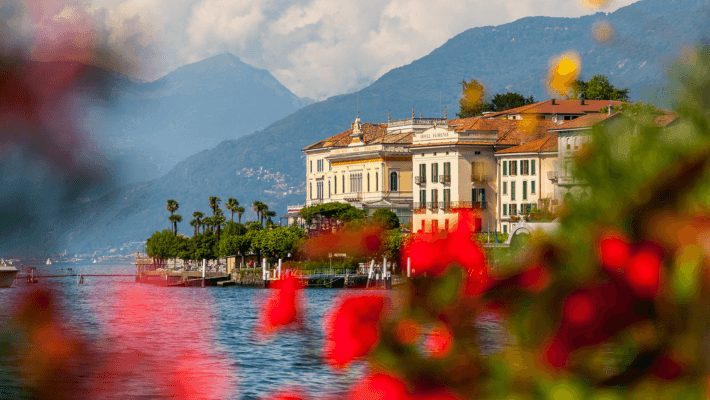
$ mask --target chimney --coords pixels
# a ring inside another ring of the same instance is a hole
[[[583,98],[582,97],[580,105],[583,106],[585,105],[585,99]]]
[[[551,99],[551,105],[554,105],[552,106],[556,105],[556,101],[555,99]]]

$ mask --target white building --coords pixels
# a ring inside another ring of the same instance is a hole
[[[450,120],[444,125],[438,125],[415,135],[411,147],[412,152],[414,200],[413,231],[429,231],[448,230],[454,226],[457,217],[456,209],[475,209],[478,213],[477,223],[479,232],[494,232],[499,219],[497,199],[499,189],[498,180],[498,167],[495,155],[496,151],[518,145],[524,141],[539,139],[546,135],[551,123],[547,121],[537,121],[533,124],[521,124],[520,121],[475,117],[466,119]]]

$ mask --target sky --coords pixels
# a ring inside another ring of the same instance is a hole
[[[319,100],[365,87],[391,69],[407,64],[426,55],[457,34],[474,27],[503,24],[528,16],[576,17],[597,12],[610,12],[638,0],[457,0],[444,2],[427,0],[96,0],[56,0],[49,2],[40,1],[29,6],[31,16],[24,26],[36,35],[52,36],[52,25],[65,23],[82,24],[101,41],[120,51],[136,67],[131,74],[144,80],[155,80],[182,65],[227,52],[234,54],[247,64],[267,70],[296,95]],[[39,54],[34,58],[47,59],[53,55]],[[7,15],[5,7],[0,7],[0,16]],[[0,0],[0,4],[11,4],[14,0]]]

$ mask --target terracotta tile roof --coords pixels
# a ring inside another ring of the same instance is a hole
[[[533,152],[556,152],[558,149],[557,145],[558,143],[557,133],[551,133],[545,137],[523,144],[498,151],[494,154],[526,153]]]
[[[552,121],[546,120],[539,120],[532,118],[527,118],[520,120],[489,119],[480,116],[469,118],[451,120],[447,121],[449,127],[457,132],[474,131],[497,131],[497,140],[494,145],[515,146],[549,136],[548,130],[554,125]],[[459,141],[455,142],[450,142],[419,144],[411,146],[418,147],[444,145],[491,145],[491,142],[482,142]]]
[[[654,118],[654,124],[657,126],[662,127],[666,126],[677,119],[678,115],[674,112],[665,110],[662,110],[667,112],[664,115],[658,116]]]
[[[350,135],[352,132],[352,128],[347,130],[306,147],[302,151],[331,147],[345,147],[349,145],[352,139]],[[362,123],[361,128],[364,134],[363,139],[365,144],[376,142],[386,136],[387,128],[387,124],[366,123]],[[407,143],[405,138],[399,138],[404,141],[401,143]],[[408,142],[411,143],[411,134]],[[387,141],[384,143],[397,143]]]
[[[525,114],[577,114],[598,113],[600,109],[611,104],[615,106],[624,103],[620,101],[600,100],[584,100],[584,105],[581,104],[583,100],[577,100],[555,99],[552,105],[552,99],[545,101],[531,104],[512,109],[490,114],[486,114],[484,118],[501,118],[508,115]]]
[[[559,125],[554,126],[549,130],[557,131],[573,129],[590,128],[598,123],[608,119],[617,115],[619,113],[614,113],[610,115],[606,113],[598,113],[594,114],[589,114],[582,116],[570,121],[567,121]]]
[[[554,122],[547,120],[524,119],[510,121],[515,123],[514,129],[506,132],[504,136],[499,135],[499,139],[496,144],[499,145],[518,145],[546,137],[548,136],[548,130],[554,126]]]

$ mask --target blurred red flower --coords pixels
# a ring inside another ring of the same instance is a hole
[[[325,355],[328,362],[337,367],[343,367],[354,359],[367,355],[379,340],[379,332],[378,323],[384,307],[384,297],[379,295],[364,295],[353,297],[345,298],[330,316],[326,320],[326,334]]]
[[[433,328],[429,334],[425,343],[425,347],[432,358],[444,358],[450,353],[453,346],[453,337],[449,329],[445,325],[441,324]]]
[[[301,300],[299,296],[299,291],[303,286],[300,280],[293,276],[288,276],[283,279],[274,282],[273,286],[275,290],[273,290],[268,298],[262,304],[261,320],[259,326],[260,333],[265,334],[270,334],[277,330],[292,324],[298,324],[302,309]]]
[[[406,385],[399,379],[389,375],[381,373],[377,373],[363,379],[356,384],[349,394],[348,399],[351,400],[405,400],[409,398]]]

